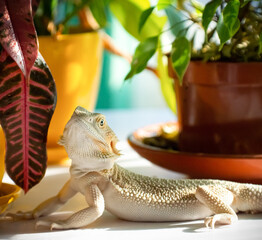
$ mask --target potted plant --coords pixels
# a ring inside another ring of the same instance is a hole
[[[26,192],[40,181],[44,175],[46,168],[47,155],[46,150],[46,146],[48,129],[56,104],[56,86],[50,71],[47,65],[38,50],[37,37],[33,22],[40,0],[10,1],[3,2],[0,7],[0,91],[0,119],[1,125],[5,134],[6,143],[5,166],[7,172],[14,182]],[[131,0],[127,1],[109,0],[110,10],[122,21],[130,33],[138,36],[138,32],[134,27],[139,20],[139,16],[149,5],[149,1],[140,2]],[[149,18],[149,23],[145,25],[144,29],[139,37],[141,40],[159,32],[164,21],[158,21],[158,18],[152,14]],[[73,15],[88,4],[93,4],[92,9],[97,22],[101,22],[101,12],[96,9],[103,9],[103,1],[86,1],[74,1],[79,4],[72,13]],[[123,21],[124,14],[132,16],[134,21],[128,24]],[[41,4],[57,3],[57,1],[43,1]],[[1,168],[0,172],[2,173],[4,168],[1,157]],[[3,144],[3,138],[1,137],[1,147]],[[126,10],[134,9],[132,13]],[[54,30],[54,36],[59,37]],[[64,113],[60,114],[66,119]],[[5,151],[1,148],[1,154]],[[56,29],[53,24],[52,30]],[[62,30],[59,26],[57,29]],[[113,50],[118,54],[116,49]],[[65,91],[69,89],[62,89]]]
[[[46,142],[48,127],[55,108],[56,100],[56,90],[54,81],[50,72],[42,56],[38,51],[37,42],[37,37],[33,23],[33,19],[38,3],[37,1],[23,0],[25,1],[5,1],[0,4],[0,67],[1,71],[0,76],[1,93],[0,100],[0,122],[5,134],[6,142],[5,160],[6,170],[15,183],[27,192],[32,187],[39,182],[42,178],[46,168]]]
[[[162,38],[166,32],[171,33],[172,38],[168,38],[170,43],[169,58],[169,74],[174,80],[174,85],[168,84],[169,94],[174,87],[176,94],[179,133],[178,140],[180,151],[219,154],[261,154],[262,128],[262,79],[261,75],[262,59],[262,2],[254,0],[213,0],[204,5],[196,1],[185,0],[181,1],[165,1],[159,0],[157,4],[149,8],[142,13],[138,27],[141,30],[149,15],[156,11],[164,11],[169,21],[169,26],[164,28],[160,34],[141,41],[135,52],[130,71],[127,75],[126,80],[144,69],[148,60],[157,52],[161,59],[163,54],[162,46],[166,46]],[[174,107],[174,99],[166,96],[170,106]],[[161,61],[159,69],[163,68]],[[173,82],[167,78],[167,82]]]

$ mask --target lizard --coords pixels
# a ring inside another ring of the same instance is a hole
[[[28,212],[18,212],[12,216],[20,218],[33,219],[48,215],[57,210],[78,192],[84,195],[88,206],[64,220],[58,221],[38,220],[35,226],[44,226],[53,229],[68,229],[85,227],[93,222],[101,216],[105,209],[121,219],[133,221],[148,221],[152,222],[173,221],[179,221],[203,219],[206,227],[214,228],[218,224],[232,224],[238,221],[237,213],[241,211],[254,213],[262,211],[262,185],[238,183],[224,180],[172,179],[164,179],[140,175],[125,169],[114,162],[121,155],[116,146],[118,139],[107,123],[104,115],[90,112],[78,105],[65,127],[59,143],[64,146],[69,157],[72,161],[70,169],[70,178],[57,195],[43,202],[33,210]]]

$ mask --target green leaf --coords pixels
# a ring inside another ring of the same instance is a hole
[[[221,50],[226,42],[227,41],[237,32],[240,26],[240,22],[237,18],[237,20],[231,31],[231,32],[225,24],[223,18],[223,14],[221,14],[217,25],[217,31],[220,41],[220,46],[219,50]]]
[[[110,0],[109,4],[111,11],[128,33],[129,33],[134,37],[140,41],[142,41],[150,37],[156,36],[161,33],[163,27],[166,22],[166,17],[160,17],[153,13],[151,13],[144,26],[139,34],[138,28],[141,14],[146,9],[150,8],[150,4],[149,0],[137,1],[139,0]]]
[[[262,52],[262,33],[260,33],[259,44],[259,49],[258,53],[261,54]]]
[[[132,77],[136,74],[142,72],[140,71],[144,70],[147,65],[147,63],[149,60],[154,54],[157,48],[158,44],[158,36],[154,36],[156,37],[151,37],[140,43],[136,49],[134,54],[133,59],[131,63],[131,69],[125,78],[125,80],[126,80]]]
[[[106,1],[100,0],[91,0],[93,1],[89,1],[89,6],[91,11],[93,15],[100,27],[104,27],[105,26],[107,22],[106,11]]]
[[[228,29],[231,36],[234,31],[235,25],[238,19],[239,7],[240,9],[240,4],[239,0],[230,0],[224,9],[222,13],[223,17],[223,21],[225,25]]]
[[[220,41],[220,50],[221,50],[226,41],[230,39],[230,35],[229,31],[225,25],[223,20],[223,16],[221,13],[219,20],[217,24],[217,31]]]
[[[222,0],[214,0],[212,1],[207,4],[206,5],[203,12],[202,20],[202,24],[206,34],[209,25],[213,18],[216,11],[218,7],[222,2]]]
[[[49,19],[47,20],[53,19],[55,15],[56,8],[58,3],[58,0],[45,0],[40,2],[40,6],[38,7],[42,7],[43,15]]]
[[[186,22],[185,20],[186,18],[182,12],[178,10],[171,6],[166,9],[165,10],[169,22],[171,27],[171,31],[173,34],[173,35],[177,37],[177,36],[186,35],[186,31],[183,30],[186,29]]]
[[[184,37],[179,37],[177,38],[176,38],[172,45],[172,49],[171,54],[172,65],[179,79],[180,83],[182,83],[182,80],[190,60],[191,54],[191,45],[189,41]]]
[[[221,50],[224,44],[233,37],[238,30],[240,26],[240,22],[238,18],[239,8],[240,8],[240,4],[239,0],[232,0],[228,2],[228,3],[220,16],[217,26],[217,32],[220,39],[220,49],[218,50]]]
[[[142,12],[139,22],[139,31],[138,29],[139,33],[140,33],[145,23],[153,11],[155,7],[151,7]]]
[[[247,4],[253,0],[244,0],[241,5],[241,8],[245,6]]]
[[[196,0],[190,0],[190,2],[193,7],[198,15],[201,14],[201,17],[204,10],[204,5],[200,2]]]
[[[177,113],[176,108],[176,101],[174,87],[173,79],[169,77],[168,73],[168,69],[167,64],[164,60],[168,57],[164,56],[161,49],[159,45],[158,52],[158,58],[157,56],[158,68],[159,76],[160,80],[161,90],[165,100],[168,106],[175,114]]]
[[[165,9],[171,5],[173,5],[171,4],[175,1],[173,0],[159,0],[157,4],[157,10],[161,10]]]

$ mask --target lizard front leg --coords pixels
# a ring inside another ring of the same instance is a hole
[[[87,203],[90,206],[77,212],[72,215],[67,219],[62,221],[53,222],[45,221],[39,221],[37,222],[37,226],[47,226],[51,228],[51,230],[54,229],[63,229],[80,228],[86,226],[91,223],[93,222],[103,214],[105,207],[104,199],[102,194],[100,190],[97,185],[92,185],[88,187],[88,188],[85,195]]]
[[[48,215],[60,208],[62,206],[72,197],[77,193],[71,186],[70,183],[70,179],[63,187],[57,195],[48,199],[37,206],[34,210],[27,212],[19,212],[12,214],[10,213],[6,216],[10,217],[15,220],[26,219],[32,219]]]
[[[225,224],[231,224],[234,222],[238,220],[238,218],[235,212],[230,206],[234,199],[234,194],[228,190],[222,187],[216,186],[201,186],[197,188],[195,196],[201,202],[215,213],[215,215],[206,218],[205,221],[205,225],[208,227],[214,228],[216,223]]]

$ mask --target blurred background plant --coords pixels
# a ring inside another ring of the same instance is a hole
[[[157,15],[153,13],[150,15],[141,32],[138,28],[139,23],[142,12],[150,6],[150,1],[128,0],[127,1],[113,0],[98,1],[92,0],[47,0],[41,1],[34,20],[37,31],[39,36],[46,35],[53,35],[77,33],[103,29],[109,35],[113,38],[115,43],[123,52],[127,53],[125,57],[129,59],[129,63],[120,58],[104,52],[100,92],[98,97],[97,108],[155,107],[161,107],[166,106],[162,97],[159,82],[156,76],[147,70],[137,78],[143,78],[143,81],[136,81],[136,76],[131,84],[127,83],[123,84],[123,80],[130,67],[130,57],[137,45],[138,41],[142,41],[147,38],[159,34],[166,22],[166,17]],[[169,89],[171,95],[173,91],[171,85],[167,88],[165,82],[161,82],[161,89]],[[152,95],[156,97],[151,101],[145,101]],[[149,84],[151,91],[145,92],[144,90]],[[155,66],[155,59],[149,64]],[[105,45],[110,44],[110,40],[106,38],[107,41]],[[167,77],[167,71],[164,72]]]
[[[169,23],[169,27],[164,26],[161,32],[153,38],[141,41],[135,52],[135,57],[131,65],[131,69],[125,79],[129,78],[142,71],[148,60],[152,57],[155,52],[160,50],[158,42],[161,42],[161,48],[165,47],[164,37],[168,39],[168,50],[171,54],[172,65],[181,82],[190,60],[217,61],[243,62],[250,61],[261,61],[262,45],[262,2],[258,0],[214,0],[203,3],[195,0],[159,0],[156,4],[151,6],[143,12],[140,19],[139,28],[141,30],[146,22],[148,17],[153,13],[157,13],[166,15]],[[149,53],[145,46],[147,42],[153,43]]]
[[[34,18],[35,25],[38,35],[49,35],[60,34],[79,33],[88,31],[97,30],[98,28],[105,27],[106,23],[106,7],[107,1],[101,1],[85,0],[81,1],[75,0],[46,0],[40,2],[38,9]],[[96,21],[92,18],[95,16]]]
[[[84,32],[104,28],[106,32],[113,36],[118,46],[124,49],[128,49],[134,56],[130,71],[127,75],[124,71],[128,71],[129,66],[125,63],[123,67],[114,69],[114,65],[120,65],[124,63],[105,54],[104,59],[102,81],[98,103],[98,108],[111,106],[109,102],[116,98],[115,107],[124,107],[129,104],[123,105],[128,99],[132,86],[122,85],[122,78],[135,78],[136,74],[142,72],[144,68],[150,64],[157,68],[161,88],[164,98],[171,110],[176,111],[173,88],[173,82],[169,77],[166,70],[167,62],[165,54],[170,53],[174,69],[181,81],[186,70],[190,60],[243,62],[248,61],[261,61],[262,43],[262,2],[258,0],[215,0],[209,1],[203,0],[199,1],[193,0],[169,0],[149,1],[129,0],[125,1],[115,0],[96,1],[92,0],[49,0],[41,2],[35,18],[36,29],[39,35],[48,34]],[[133,90],[139,93],[139,88],[145,88],[151,82],[147,79],[145,84],[135,82],[136,86]],[[152,79],[152,76],[142,74],[140,78]],[[122,102],[115,96],[117,91],[123,100]],[[111,96],[111,100],[104,101],[104,96]],[[155,88],[159,85],[152,81],[151,83]],[[119,80],[110,79],[110,74]],[[128,100],[135,102],[137,97]],[[157,51],[157,57],[154,56]],[[139,44],[137,47],[137,39]]]

